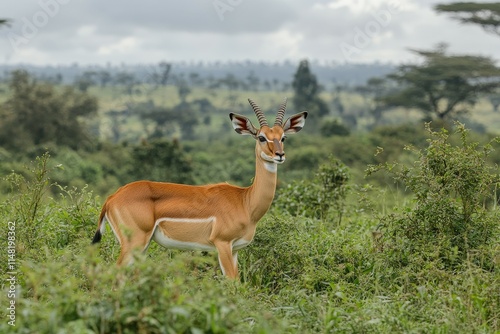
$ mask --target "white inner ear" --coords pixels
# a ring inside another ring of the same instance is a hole
[[[290,134],[295,133],[299,131],[304,127],[305,123],[305,118],[303,114],[298,114],[300,115],[294,115],[287,119],[283,127],[285,135],[286,134]],[[296,124],[292,127],[291,128],[292,118]]]
[[[239,133],[243,135],[250,135],[255,137],[257,131],[250,121],[247,118],[235,116],[232,120],[232,124],[234,129]],[[241,120],[242,118],[245,122],[245,126],[241,126]]]

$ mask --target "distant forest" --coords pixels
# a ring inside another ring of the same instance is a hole
[[[283,62],[245,61],[211,62],[163,62],[159,64],[146,64],[132,65],[128,64],[112,65],[81,65],[77,63],[70,65],[47,66],[23,65],[0,65],[0,80],[6,80],[13,70],[22,68],[39,78],[56,83],[72,84],[79,80],[87,73],[96,73],[95,80],[103,80],[101,84],[106,85],[108,80],[111,85],[111,80],[123,73],[132,74],[137,83],[148,83],[155,80],[161,70],[161,64],[170,66],[171,71],[170,76],[176,78],[184,78],[192,85],[209,85],[223,78],[233,79],[239,82],[246,82],[250,85],[249,89],[289,89],[290,80],[297,68],[298,62],[288,60]],[[331,88],[337,86],[355,86],[364,85],[372,77],[382,77],[394,71],[397,65],[386,63],[376,63],[358,64],[310,61],[311,69],[315,73],[319,83],[326,88]]]

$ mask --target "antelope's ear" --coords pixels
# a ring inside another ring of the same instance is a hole
[[[283,127],[285,134],[291,134],[299,132],[303,127],[308,114],[305,110],[303,112],[293,115],[284,122]]]
[[[239,134],[246,135],[250,135],[254,137],[255,138],[257,134],[258,130],[253,126],[251,122],[247,117],[233,113],[230,113],[229,116],[232,122],[233,127],[235,131]]]

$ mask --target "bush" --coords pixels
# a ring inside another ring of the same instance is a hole
[[[330,162],[326,164],[321,165],[314,179],[294,181],[285,187],[279,190],[275,206],[295,216],[300,215],[307,217],[335,220],[337,224],[340,224],[344,213],[345,201],[349,188],[347,184],[350,177],[348,168],[340,161],[330,157]]]
[[[347,238],[347,231],[332,230],[328,225],[309,218],[295,217],[297,218],[272,216],[259,224],[253,245],[241,252],[240,260],[243,268],[242,276],[243,280],[255,286],[264,287],[271,293],[278,293],[282,290],[292,289],[296,291],[304,289],[309,293],[318,292],[331,289],[335,284],[350,284],[359,283],[359,279],[363,270],[370,266],[369,253],[364,250],[362,245],[366,244],[367,235],[361,235],[357,238]]]
[[[406,148],[415,152],[419,158],[412,167],[389,163],[370,167],[368,173],[383,169],[392,174],[395,180],[403,183],[415,195],[415,206],[404,208],[401,212],[384,217],[381,222],[384,229],[385,246],[392,259],[401,265],[407,265],[411,263],[423,263],[436,261],[439,268],[453,269],[469,257],[471,253],[490,243],[498,234],[498,210],[488,210],[489,205],[497,206],[493,196],[500,180],[497,174],[487,162],[487,158],[492,150],[491,142],[480,149],[478,143],[468,141],[468,132],[462,124],[457,123],[457,133],[460,138],[460,145],[451,145],[449,132],[443,129],[439,132],[434,132],[427,124],[427,129],[431,137],[428,141],[428,147],[422,151],[410,147]]]
[[[278,332],[277,322],[265,320],[258,315],[254,315],[252,310],[260,310],[257,305],[241,303],[238,296],[245,292],[245,288],[236,286],[231,281],[219,281],[208,275],[201,277],[194,276],[184,264],[186,257],[179,257],[158,265],[157,259],[147,259],[142,256],[136,260],[133,266],[119,268],[102,261],[94,247],[84,245],[78,254],[73,251],[66,251],[58,256],[50,255],[46,262],[39,263],[24,261],[21,269],[27,275],[16,301],[17,317],[15,330],[19,333],[189,333],[211,333],[258,332],[269,326],[271,332]],[[0,331],[4,333],[12,332],[12,327],[2,320]],[[2,306],[9,302],[3,293],[0,297]],[[193,254],[185,254],[191,258]]]

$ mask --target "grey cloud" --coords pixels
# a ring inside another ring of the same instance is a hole
[[[12,52],[7,35],[20,34],[25,20],[32,20],[34,15],[41,11],[40,1],[47,3],[63,0],[41,0],[33,2],[11,2],[1,16],[15,20],[11,29],[0,29],[0,57],[7,56],[10,62],[27,61],[41,62],[48,61],[70,63],[158,61],[162,59],[219,60],[254,59],[275,60],[304,58],[346,61],[338,47],[343,43],[352,43],[359,30],[363,31],[377,12],[389,3],[397,3],[409,5],[405,9],[393,14],[389,24],[381,28],[379,36],[370,37],[370,41],[351,61],[388,60],[398,62],[408,57],[407,47],[431,47],[439,41],[449,42],[452,47],[464,53],[500,53],[497,37],[486,34],[480,28],[461,25],[446,16],[434,13],[432,7],[439,0],[373,0],[358,0],[351,2],[344,0],[279,0],[275,1],[253,0],[211,0],[169,1],[161,0],[125,1],[70,0],[58,10],[28,43],[21,52]],[[233,6],[226,11],[218,13],[214,6],[217,1]]]

